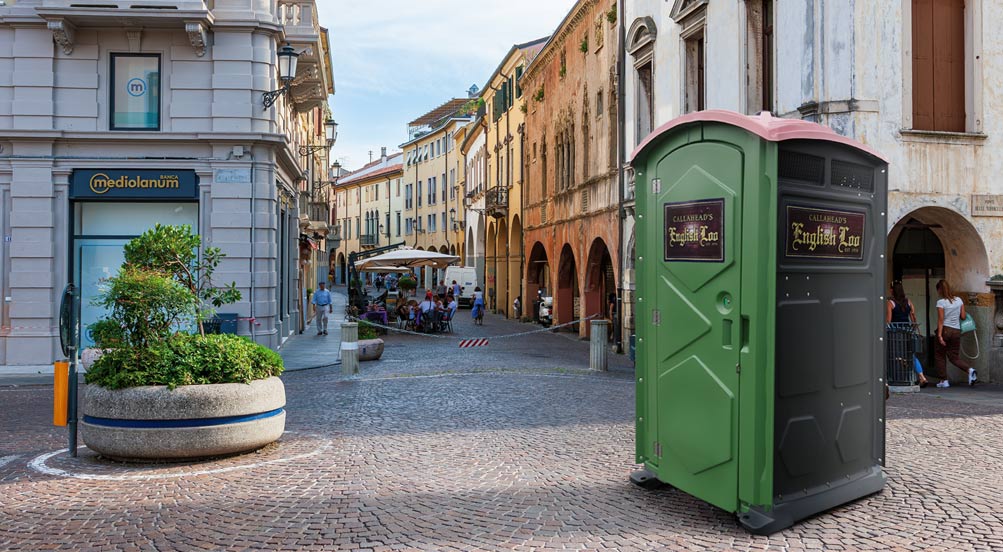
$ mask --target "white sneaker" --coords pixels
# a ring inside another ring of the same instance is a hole
[[[974,368],[970,368],[968,372],[968,383],[971,387],[972,386],[978,381],[977,377],[977,373],[975,369]]]
[[[946,388],[950,387],[950,384],[948,380],[941,380],[936,386],[936,387],[941,388]]]

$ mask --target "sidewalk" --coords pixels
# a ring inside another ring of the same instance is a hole
[[[316,335],[316,326],[311,318],[311,325],[301,334],[295,335],[287,339],[278,350],[283,359],[286,371],[296,371],[340,365],[341,325],[345,317],[345,310],[348,298],[343,288],[331,288],[333,313],[329,314],[328,335],[322,336]]]

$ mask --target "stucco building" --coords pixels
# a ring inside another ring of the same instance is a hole
[[[523,294],[522,285],[525,262],[523,243],[523,209],[526,150],[525,119],[528,108],[526,93],[522,86],[521,80],[526,67],[542,49],[548,38],[543,38],[513,46],[490,77],[480,94],[485,103],[486,173],[487,188],[482,190],[486,219],[485,263],[487,308],[509,317],[513,316],[513,300]]]
[[[610,317],[609,299],[616,294],[620,276],[618,245],[620,234],[617,134],[617,63],[618,47],[616,3],[611,1],[579,0],[522,75],[521,86],[526,96],[526,188],[523,220],[527,260],[525,266],[525,305],[529,305],[539,289],[554,297],[554,313],[559,324],[590,316]],[[580,335],[588,335],[588,324],[579,324]]]
[[[466,98],[455,98],[412,121],[408,126],[409,140],[400,146],[404,153],[403,181],[404,191],[404,237],[407,245],[419,249],[456,255],[462,244],[456,242],[457,237],[462,235],[453,229],[453,219],[462,219],[463,198],[459,194],[457,169],[463,167],[459,163],[462,158],[456,140],[457,131],[469,123],[473,117],[463,109],[470,100]],[[419,287],[428,288],[438,284],[439,270],[421,268],[419,276]],[[450,209],[456,210],[458,214],[451,217]]]
[[[464,140],[460,144],[460,151],[464,163],[462,187],[465,210],[464,223],[464,265],[475,267],[476,280],[483,289],[485,285],[485,254],[486,250],[485,239],[486,226],[485,207],[485,192],[487,185],[487,159],[485,110],[482,106],[477,112],[477,118],[467,126]]]
[[[888,278],[902,280],[917,309],[922,331],[927,335],[936,324],[936,281],[945,277],[968,303],[977,320],[983,353],[975,363],[984,379],[1003,380],[998,356],[999,328],[993,318],[994,301],[985,280],[1003,271],[1003,186],[993,177],[1003,165],[1003,149],[992,147],[1003,131],[1002,61],[991,53],[1003,47],[1003,38],[991,31],[1003,24],[1003,6],[996,2],[977,0],[797,3],[766,0],[727,2],[716,0],[636,0],[626,3],[626,127],[628,147],[633,147],[653,128],[693,109],[724,108],[752,114],[766,109],[780,116],[816,121],[877,149],[889,158],[889,208],[884,223],[888,236]],[[966,349],[974,355],[975,343],[966,341]],[[628,218],[626,235],[631,236],[633,220]]]
[[[387,155],[387,148],[383,147],[379,158],[359,169],[348,173],[338,179],[336,189],[339,222],[342,240],[332,259],[335,282],[342,285],[348,282],[348,259],[352,254],[398,243],[403,240],[404,205],[401,180],[403,155],[401,151]]]
[[[0,262],[0,365],[49,367],[58,356],[57,306],[63,287],[71,281],[81,287],[84,325],[101,315],[90,303],[101,279],[114,274],[122,261],[122,244],[156,223],[190,224],[207,245],[221,248],[227,256],[216,275],[220,282],[236,281],[242,300],[221,310],[241,316],[238,331],[274,348],[302,325],[303,261],[316,262],[312,253],[301,257],[301,247],[323,249],[331,212],[314,193],[324,161],[309,164],[299,147],[324,143],[325,107],[333,88],[327,32],[318,25],[314,0],[231,0],[224,2],[189,0],[146,2],[141,10],[118,0],[83,5],[67,0],[20,0],[0,6],[0,213],[3,241]],[[296,77],[269,108],[262,94],[282,88],[278,73],[278,50],[286,42],[299,54]]]

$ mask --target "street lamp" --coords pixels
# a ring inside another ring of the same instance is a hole
[[[282,84],[279,89],[263,93],[263,105],[266,110],[272,106],[278,98],[288,91],[296,75],[299,53],[287,42],[277,53],[278,60],[279,78]]]
[[[454,232],[460,230],[458,229],[464,225],[464,219],[456,219],[456,208],[451,208],[449,212],[452,225]]]
[[[329,147],[333,146],[337,139],[337,130],[338,124],[333,119],[329,119],[324,122],[325,128],[325,133],[327,142]]]

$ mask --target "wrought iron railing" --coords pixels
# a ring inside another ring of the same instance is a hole
[[[508,203],[508,189],[500,186],[490,188],[486,193],[485,198],[485,209],[490,216],[501,217],[507,215]]]
[[[364,247],[370,247],[378,245],[378,234],[365,234],[360,236],[360,245]]]

